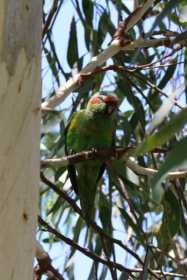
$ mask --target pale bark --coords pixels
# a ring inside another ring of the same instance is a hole
[[[35,251],[35,232],[37,220],[38,191],[39,177],[39,135],[40,113],[39,109],[40,103],[41,82],[40,81],[40,45],[41,23],[41,6],[42,1],[34,0],[1,0],[0,3],[0,223],[1,227],[0,232],[0,278],[4,280],[32,279],[32,264]]]

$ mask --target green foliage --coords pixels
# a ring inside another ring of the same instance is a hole
[[[173,0],[171,0],[165,4],[164,7],[158,17],[156,17],[155,22],[154,22],[151,30],[153,30],[151,31],[155,30],[156,27],[159,26],[165,17],[168,17],[168,13],[169,15],[175,7],[176,7],[179,2],[180,1]]]
[[[158,239],[160,248],[161,248],[168,251],[169,247],[171,246],[171,242],[170,242],[174,236],[178,233],[180,227],[181,219],[181,210],[180,205],[177,199],[175,194],[170,190],[169,189],[165,192],[163,205],[164,211],[162,221],[162,226],[161,224],[160,230],[158,234]]]
[[[70,94],[62,104],[53,111],[43,113],[42,120],[41,155],[43,159],[61,157],[65,156],[65,140],[66,128],[74,112],[86,107],[89,97],[98,91],[115,93],[119,99],[119,110],[116,122],[117,127],[115,139],[115,146],[125,148],[129,146],[135,148],[131,154],[131,160],[139,167],[135,170],[127,166],[129,154],[124,154],[125,158],[115,159],[106,162],[106,171],[101,182],[97,187],[95,215],[88,227],[81,212],[80,197],[72,189],[66,167],[41,167],[44,174],[57,187],[57,191],[45,182],[41,183],[40,208],[40,213],[50,223],[74,242],[79,244],[88,251],[105,260],[110,260],[128,267],[142,268],[138,260],[133,257],[133,253],[137,254],[144,262],[147,246],[154,245],[148,265],[152,270],[158,270],[182,273],[186,273],[177,255],[178,249],[181,257],[185,259],[187,255],[185,247],[187,238],[187,200],[186,177],[170,177],[168,173],[182,168],[186,170],[187,148],[186,126],[187,114],[186,103],[187,97],[186,78],[187,52],[184,48],[187,38],[186,23],[181,23],[179,15],[187,1],[166,1],[160,0],[139,20],[135,27],[123,34],[123,39],[134,41],[140,37],[150,43],[157,39],[163,38],[163,44],[156,44],[152,47],[121,51],[106,61],[106,65],[115,65],[124,71],[102,71],[81,78],[74,92]],[[120,21],[131,15],[133,6],[128,1],[114,0],[99,1],[73,0],[70,7],[68,1],[62,1],[61,9],[57,11],[48,34],[43,40],[43,50],[44,60],[43,65],[44,89],[43,100],[55,95],[56,89],[73,75],[80,71],[96,55],[106,49],[110,44]],[[92,259],[92,263],[86,268],[87,274],[87,279],[136,279],[140,279],[140,272],[129,276],[129,272],[112,269],[98,261]],[[78,252],[74,245],[68,246],[63,242],[63,251],[67,252],[64,262],[63,277],[69,279],[79,279],[74,274]],[[39,229],[41,240],[52,247],[61,244],[60,240],[54,236]],[[149,133],[149,127],[162,106],[163,117],[161,122]],[[66,25],[67,35],[60,33],[56,34],[57,18],[62,26]],[[177,100],[173,106],[169,107],[166,95],[170,96],[175,90]],[[86,192],[85,203],[90,194],[88,185]],[[132,251],[128,252],[122,248],[124,244]],[[48,9],[44,6],[44,20]],[[156,279],[148,271],[149,279]],[[132,2],[144,4],[145,0]],[[63,195],[58,194],[58,190],[63,191]],[[60,37],[60,52],[59,41],[54,40]],[[70,10],[66,11],[66,4]],[[159,170],[155,175],[154,170]],[[185,87],[184,91],[180,88]]]
[[[175,134],[175,133],[179,132],[182,127],[186,124],[187,116],[187,110],[185,109],[176,115],[158,132],[147,137],[142,144],[139,145],[136,151],[137,154],[142,153],[144,153],[152,150],[157,147],[161,146],[161,145],[166,143],[167,140],[171,139]]]
[[[166,70],[165,74],[160,82],[158,86],[160,89],[164,88],[170,79],[172,78],[177,67],[176,61],[174,60],[172,61],[173,65],[168,66],[167,70]]]
[[[186,136],[183,140],[176,144],[176,145],[168,155],[163,163],[160,168],[157,174],[153,177],[152,181],[152,185],[153,199],[157,204],[159,204],[162,198],[164,191],[161,184],[164,180],[169,172],[175,170],[180,170],[180,168],[185,168],[187,165],[187,158],[185,152],[187,148],[187,138]]]
[[[78,56],[78,48],[77,37],[76,22],[74,17],[73,17],[70,28],[70,34],[68,50],[67,57],[68,62],[71,68],[72,68],[75,62],[77,62],[79,57]]]
[[[99,207],[100,211],[99,213],[102,225],[105,232],[111,236],[112,234],[111,213],[112,215],[112,204],[110,200],[106,197],[106,195],[101,192],[100,193],[99,202]]]

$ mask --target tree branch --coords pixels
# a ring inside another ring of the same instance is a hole
[[[124,32],[128,32],[132,27],[134,27],[143,16],[150,8],[156,1],[154,0],[147,0],[143,5],[139,5],[129,16],[128,18],[123,21],[119,23],[119,25],[113,37],[114,39],[118,39],[122,41],[124,44],[123,35],[124,37]]]
[[[151,168],[146,168],[139,165],[133,161],[129,159],[126,162],[127,167],[128,167],[133,171],[139,175],[150,176],[156,175],[155,174],[159,171]],[[187,170],[182,170],[184,171],[179,171],[169,172],[167,175],[169,179],[172,179],[186,177],[187,173]]]
[[[151,7],[155,1],[153,0],[147,0],[143,6],[139,6],[123,23],[123,28],[121,22],[114,36],[118,38],[116,39],[114,38],[109,47],[102,52],[96,56],[92,58],[91,62],[86,66],[77,74],[72,77],[66,82],[64,86],[62,86],[57,90],[56,95],[42,103],[41,108],[44,111],[48,111],[52,109],[56,106],[63,102],[68,95],[73,91],[77,89],[80,85],[81,75],[89,73],[95,70],[99,66],[105,63],[108,59],[112,57],[120,51],[123,50],[132,50],[144,46],[153,46],[161,44],[163,45],[163,39],[154,39],[157,40],[151,43],[147,40],[147,41],[141,38],[133,42],[124,40],[122,45],[121,33],[126,32],[134,26]]]
[[[132,256],[143,266],[144,263],[143,262],[139,256],[132,250],[130,249],[126,246],[119,240],[115,238],[111,237],[107,234],[105,232],[102,228],[97,225],[94,221],[90,220],[90,225],[93,229],[96,232],[100,235],[101,239],[101,240],[105,239],[109,241],[118,245]],[[46,178],[42,172],[41,173],[41,180],[46,184],[53,190],[62,198],[68,202],[72,208],[77,213],[84,219],[84,215],[83,215],[81,210],[77,205],[75,201],[71,198],[63,191],[56,187],[56,185],[54,184]],[[157,279],[159,279],[152,271],[151,269],[148,269],[149,273]],[[114,267],[109,267],[112,268]]]
[[[144,280],[148,279],[148,268],[150,263],[151,255],[151,251],[149,246],[147,246],[145,257],[144,262],[143,270],[141,274],[140,280]]]
[[[71,246],[85,255],[93,260],[93,261],[101,263],[109,267],[115,268],[119,270],[124,272],[131,273],[134,271],[130,269],[129,269],[118,263],[106,260],[100,257],[94,253],[85,248],[82,247],[72,240],[70,238],[66,237],[62,234],[52,227],[47,223],[39,216],[38,219],[40,225],[44,227],[47,231],[55,235],[58,239],[63,241],[67,244]]]
[[[138,70],[142,68],[147,69],[145,68],[150,66],[147,66],[152,64],[142,65],[136,66],[133,68],[129,68],[117,65],[111,65],[103,67],[98,67],[92,72],[86,74],[82,74],[81,77],[81,83],[94,75],[111,70],[116,71],[114,72],[128,73],[132,75],[136,76],[136,78],[142,80],[149,86],[157,91],[158,91],[159,94],[168,98],[171,98],[168,94],[164,92],[158,87],[152,83],[148,80],[143,78],[135,73]],[[173,99],[170,100],[179,108],[182,109],[186,108],[185,107],[173,98]],[[152,66],[152,68],[157,67],[163,66],[165,67],[167,65],[161,65],[159,66]],[[172,64],[171,64],[167,66],[174,65]]]
[[[68,238],[63,235],[56,230],[47,223],[39,216],[38,218],[39,222],[40,225],[44,227],[47,231],[55,235],[55,237],[56,237],[64,242],[70,246],[71,246],[79,251],[94,261],[97,262],[101,263],[107,266],[108,267],[110,266],[119,270],[120,271],[125,272],[131,275],[132,277],[132,273],[141,273],[143,270],[140,268],[132,268],[132,269],[124,267],[124,266],[118,263],[111,261],[106,260],[100,257],[94,253],[82,247],[75,242]],[[172,272],[163,272],[159,270],[153,270],[152,272],[156,278],[156,279],[160,279],[161,276],[168,276],[175,277],[186,278],[187,276],[187,274],[183,274]],[[160,277],[158,276],[156,275],[160,275]]]
[[[58,5],[58,0],[54,0],[51,8],[46,21],[42,31],[42,39],[48,31],[49,27],[54,16],[56,12]]]
[[[123,157],[133,150],[134,150],[134,147],[129,147],[125,148],[121,148],[100,150],[90,150],[81,152],[71,155],[60,158],[56,158],[50,159],[41,160],[41,166],[43,167],[51,165],[52,166],[56,167],[61,166],[62,167],[68,166],[68,165],[77,163],[81,161],[98,159],[105,160],[110,159],[114,159],[121,158],[122,154],[123,156]]]
[[[64,280],[63,276],[52,266],[51,262],[52,262],[48,253],[46,252],[38,241],[36,241],[36,258],[38,262],[38,264],[34,269],[34,280],[38,280],[41,279],[42,275],[44,274],[48,276],[51,280],[55,280],[59,279],[60,280]]]
[[[128,159],[132,154],[135,147],[129,147],[125,148],[119,148],[113,149],[99,150],[85,151],[68,156],[67,156],[60,158],[56,158],[41,160],[41,167],[51,166],[52,167],[65,167],[71,164],[75,164],[82,161],[99,159],[104,161],[108,160],[119,159],[124,160],[126,166],[130,168],[131,170],[140,175],[148,176],[152,176],[158,172],[158,170],[150,168],[146,168],[139,165],[133,161],[129,159]],[[169,172],[167,176],[171,179],[185,177],[187,174],[187,170],[183,170],[181,171],[177,171]],[[158,152],[165,152],[165,150],[163,149],[156,149],[153,151]]]
[[[176,42],[175,43],[177,37],[172,38],[168,37],[164,37],[159,39],[145,39],[141,37],[134,41],[126,41],[124,45],[122,47],[121,45],[121,41],[118,39],[113,40],[110,46],[97,56],[93,57],[90,63],[85,67],[77,74],[72,77],[66,82],[64,86],[60,87],[57,91],[55,96],[54,96],[42,103],[41,107],[42,111],[49,111],[59,104],[64,101],[67,96],[73,91],[80,87],[80,86],[82,82],[82,76],[87,75],[93,72],[100,66],[110,58],[112,57],[120,51],[131,51],[140,48],[148,48],[153,47],[164,46],[168,47],[173,46]],[[180,42],[183,43],[183,41]],[[177,44],[179,43],[178,41]]]
[[[97,225],[94,221],[90,220],[90,225],[94,230],[96,232],[107,240],[108,240],[112,243],[114,243],[121,247],[121,248],[127,252],[132,256],[140,263],[143,265],[143,261],[141,259],[134,251],[130,249],[126,246],[119,240],[115,238],[111,237],[103,231],[103,229]],[[81,210],[77,205],[75,201],[67,195],[64,191],[57,188],[55,184],[54,184],[45,177],[41,171],[41,180],[46,184],[54,191],[63,199],[67,201],[73,210],[80,215],[82,219],[84,219],[84,215],[83,215]]]

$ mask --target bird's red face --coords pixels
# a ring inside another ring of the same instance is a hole
[[[94,105],[100,105],[105,104],[106,110],[105,108],[106,113],[110,115],[110,114],[114,113],[113,112],[117,107],[118,103],[118,99],[116,95],[101,95],[95,94],[97,95],[92,96],[89,102],[89,104]]]

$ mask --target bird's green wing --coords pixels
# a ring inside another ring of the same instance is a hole
[[[78,194],[78,190],[76,174],[76,170],[74,166],[75,165],[70,164],[67,168],[69,177],[70,179],[70,181],[75,192],[76,193]],[[70,149],[67,144],[67,136],[68,130],[69,130],[71,126],[71,122],[73,118],[75,118],[77,113],[74,113],[71,118],[68,124],[65,129],[64,136],[65,134],[65,142],[64,140],[65,144],[65,155],[67,156],[72,154],[73,152],[74,151]]]

